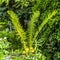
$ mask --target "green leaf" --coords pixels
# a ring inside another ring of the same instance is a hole
[[[12,10],[8,10],[7,13],[9,14],[10,18],[10,19],[12,22],[14,26],[14,27],[18,33],[18,34],[21,38],[21,42],[23,45],[25,49],[26,47],[26,41],[25,43],[26,38],[26,34],[21,25],[19,22],[19,18],[18,17]]]
[[[50,20],[55,14],[56,16],[57,10],[52,11],[54,12],[48,14],[48,18],[47,16],[40,25],[39,24],[38,31],[37,30],[33,39],[34,40],[36,40],[37,35],[38,37],[39,31],[40,33],[42,29],[47,22],[48,24],[49,19]]]
[[[33,12],[31,19],[31,21],[29,21],[28,26],[29,38],[29,42],[31,46],[32,43],[34,33],[35,25],[35,24],[38,20],[38,18],[40,14],[40,12],[38,11],[34,11],[36,12]]]

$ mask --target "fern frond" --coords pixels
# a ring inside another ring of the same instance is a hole
[[[33,13],[30,21],[29,20],[28,30],[29,34],[29,38],[30,46],[32,44],[33,36],[34,32],[35,24],[38,20],[38,18],[40,14],[40,13],[41,12],[37,11]]]
[[[37,30],[33,39],[34,40],[36,40],[36,36],[37,37],[39,33],[42,29],[47,22],[48,24],[49,19],[51,19],[57,12],[57,10],[52,11],[54,12],[48,14],[48,17],[45,18],[41,24],[40,26],[39,24],[38,31]]]
[[[26,34],[23,29],[21,25],[18,20],[19,20],[17,15],[11,10],[8,10],[7,12],[9,15],[12,22],[14,26],[14,27],[18,33],[21,38],[21,42],[23,45],[25,49],[26,47],[26,41],[25,43],[26,38]]]

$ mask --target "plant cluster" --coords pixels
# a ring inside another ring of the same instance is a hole
[[[60,4],[59,0],[11,0],[13,1],[9,0],[0,0],[0,38],[2,38],[1,48],[6,41],[7,48],[5,45],[4,47],[6,47],[6,49],[4,48],[0,49],[1,50],[3,49],[3,51],[7,51],[10,53],[5,54],[4,57],[8,55],[9,59],[11,56],[11,59],[17,59],[15,60],[19,59],[18,60],[20,59],[25,60],[23,59],[30,60],[59,60],[60,58],[60,46],[59,48],[60,44],[60,23],[59,25],[60,19],[59,20],[60,16],[60,11],[59,4]],[[3,40],[4,38],[8,38],[4,40]],[[3,60],[2,58],[1,60]]]

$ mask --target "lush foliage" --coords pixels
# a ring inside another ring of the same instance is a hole
[[[59,60],[60,58],[60,23],[59,25],[60,19],[59,20],[60,16],[59,0],[0,0],[0,48],[1,46],[0,50],[1,54],[0,56],[1,56],[0,60],[4,60],[5,56],[7,60],[8,59],[11,59],[9,58],[19,60],[21,59],[24,60],[24,59],[29,60]]]

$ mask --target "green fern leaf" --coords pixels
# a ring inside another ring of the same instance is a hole
[[[31,46],[33,38],[34,32],[35,24],[38,20],[38,18],[40,14],[40,13],[41,12],[37,11],[33,13],[31,19],[31,20],[28,25],[28,28],[29,32],[28,30],[29,34],[29,40]]]
[[[39,33],[47,22],[57,13],[57,10],[52,11],[54,12],[48,14],[48,17],[45,18],[41,24],[40,26],[39,24],[38,30],[35,34],[34,38],[32,39],[35,40],[36,40],[36,36],[37,37]]]
[[[23,29],[21,25],[18,20],[19,20],[17,15],[11,10],[8,10],[7,12],[10,16],[10,18],[14,26],[14,27],[18,33],[21,38],[21,42],[23,45],[25,49],[26,47],[26,41],[25,43],[26,38],[26,34]]]

